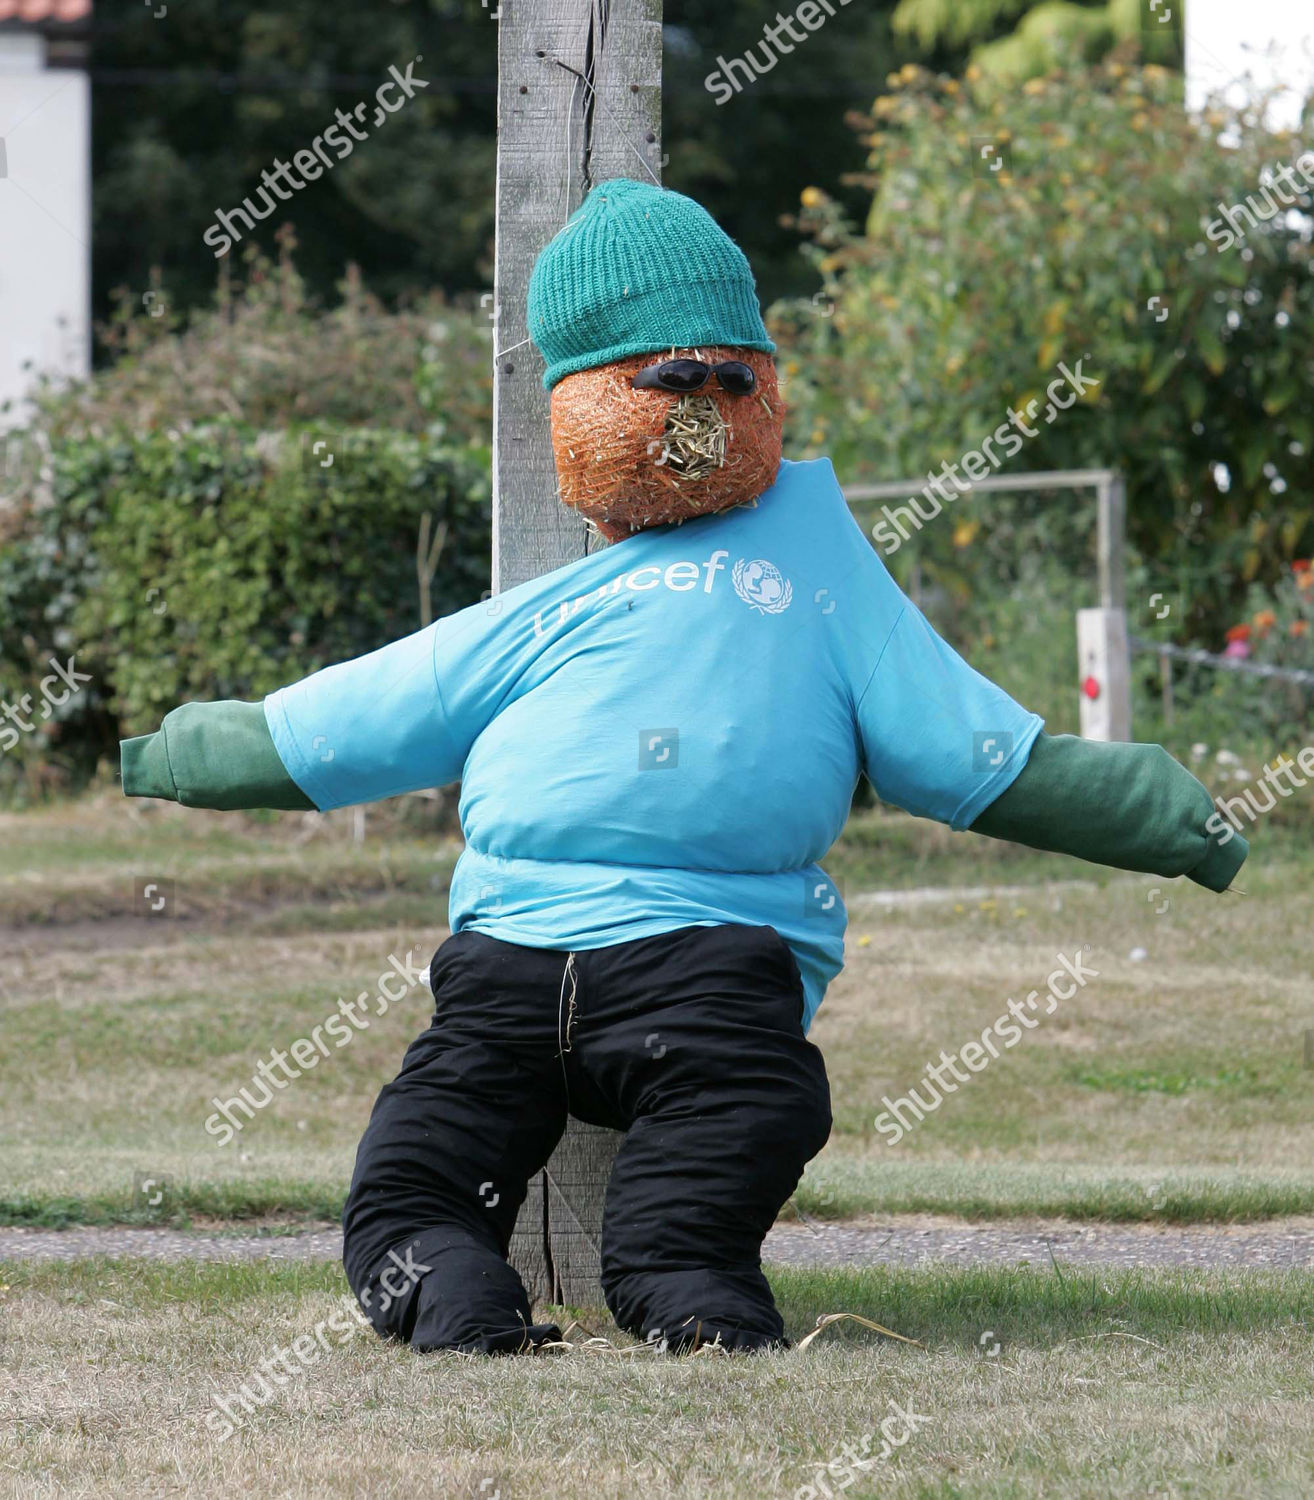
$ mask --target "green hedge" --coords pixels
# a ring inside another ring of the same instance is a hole
[[[448,447],[405,433],[311,427],[264,434],[233,420],[185,430],[113,431],[67,439],[53,451],[44,480],[0,524],[0,699],[34,693],[52,655],[93,676],[91,684],[0,757],[0,790],[74,782],[115,751],[116,737],[154,729],[165,712],[182,701],[225,697],[254,698],[330,663],[362,654],[421,626],[416,557],[421,519],[448,529],[430,594],[434,617],[478,600],[489,582],[490,516],[487,450]]]

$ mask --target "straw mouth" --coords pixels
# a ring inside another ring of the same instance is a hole
[[[683,395],[671,405],[666,421],[663,437],[665,461],[673,472],[693,480],[705,477],[725,465],[729,428],[716,402],[704,390]]]

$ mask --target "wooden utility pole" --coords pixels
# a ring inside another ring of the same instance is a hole
[[[660,176],[662,0],[500,0],[494,348],[493,587],[497,592],[582,557],[588,550],[584,523],[559,503],[550,439],[548,394],[542,387],[543,361],[528,340],[525,302],[535,257],[597,182],[620,176],[654,180]],[[603,1195],[620,1136],[573,1120],[545,1172],[532,1182],[512,1240],[511,1258],[532,1297],[581,1306],[602,1304],[598,1257]]]

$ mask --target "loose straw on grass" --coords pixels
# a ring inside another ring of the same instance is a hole
[[[537,1346],[536,1352],[560,1351],[565,1353],[608,1354],[631,1357],[646,1354],[665,1353],[662,1342],[651,1341],[629,1346],[617,1346],[603,1336],[590,1334],[577,1320],[572,1320],[559,1340],[549,1341]],[[839,1312],[818,1316],[816,1327],[798,1342],[794,1349],[801,1352],[827,1328],[842,1321],[854,1321],[865,1327],[890,1338],[923,1349],[924,1345],[918,1340],[902,1335],[858,1314]],[[720,1335],[710,1342],[700,1344],[696,1328],[694,1347],[689,1354],[727,1355],[732,1352],[720,1342]],[[573,1342],[568,1336],[575,1328],[589,1336]]]
[[[852,1320],[867,1328],[894,1339],[919,1348],[926,1348],[919,1341],[897,1333],[881,1325],[858,1314],[841,1312],[823,1315],[818,1318],[816,1328],[799,1341],[796,1347],[801,1352],[826,1328],[841,1321]]]

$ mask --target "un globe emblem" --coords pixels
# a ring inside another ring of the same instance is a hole
[[[732,582],[738,596],[759,612],[777,614],[787,609],[792,599],[792,585],[771,562],[761,559],[747,560],[739,559],[732,571]]]

